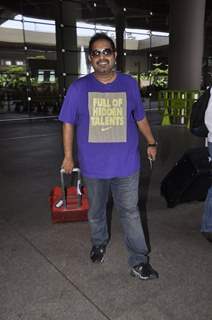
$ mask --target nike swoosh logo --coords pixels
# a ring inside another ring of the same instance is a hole
[[[107,131],[113,128],[111,127],[102,127],[101,130],[103,132]]]

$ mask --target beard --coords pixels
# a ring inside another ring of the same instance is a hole
[[[95,66],[93,66],[96,72],[105,73],[109,73],[113,70],[114,66],[114,62],[113,64],[110,60],[107,59],[103,59],[105,60],[100,60],[96,62]]]

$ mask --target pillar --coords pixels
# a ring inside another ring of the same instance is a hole
[[[125,65],[124,46],[124,40],[125,22],[125,18],[123,14],[121,13],[116,15],[116,46],[117,52],[116,67],[118,71],[124,72],[125,70]]]
[[[65,0],[58,0],[57,14],[56,21],[56,35],[57,57],[57,70],[59,87],[59,91],[61,99],[62,99],[67,89],[72,82],[77,78],[78,78],[79,68],[78,54],[77,41],[76,18],[80,18],[81,9],[79,4]]]
[[[170,3],[170,17],[169,15],[170,26],[169,61],[169,72],[168,87],[172,90],[191,90],[200,89],[201,84],[202,72],[203,45],[204,43],[204,27],[205,5],[205,0],[172,0]]]

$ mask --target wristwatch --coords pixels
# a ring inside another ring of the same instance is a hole
[[[155,143],[149,144],[151,143],[147,144],[147,147],[157,147],[158,144],[156,140]]]

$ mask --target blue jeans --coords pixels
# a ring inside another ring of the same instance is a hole
[[[212,232],[212,186],[211,186],[208,191],[208,192],[204,207],[204,212],[202,217],[201,232]],[[210,156],[212,157],[212,143],[209,142],[208,144],[208,148]]]
[[[130,267],[134,266],[140,263],[146,263],[148,259],[148,251],[145,240],[139,212],[137,204],[138,202],[138,194],[139,172],[137,172],[131,176],[122,178],[102,179],[94,179],[83,177],[83,179],[87,187],[89,200],[89,207],[88,217],[91,230],[91,238],[93,246],[106,245],[109,237],[108,235],[106,211],[106,206],[108,199],[109,190],[113,191],[112,192],[114,203],[119,213],[124,233],[125,243],[129,253],[129,260],[128,260]]]

